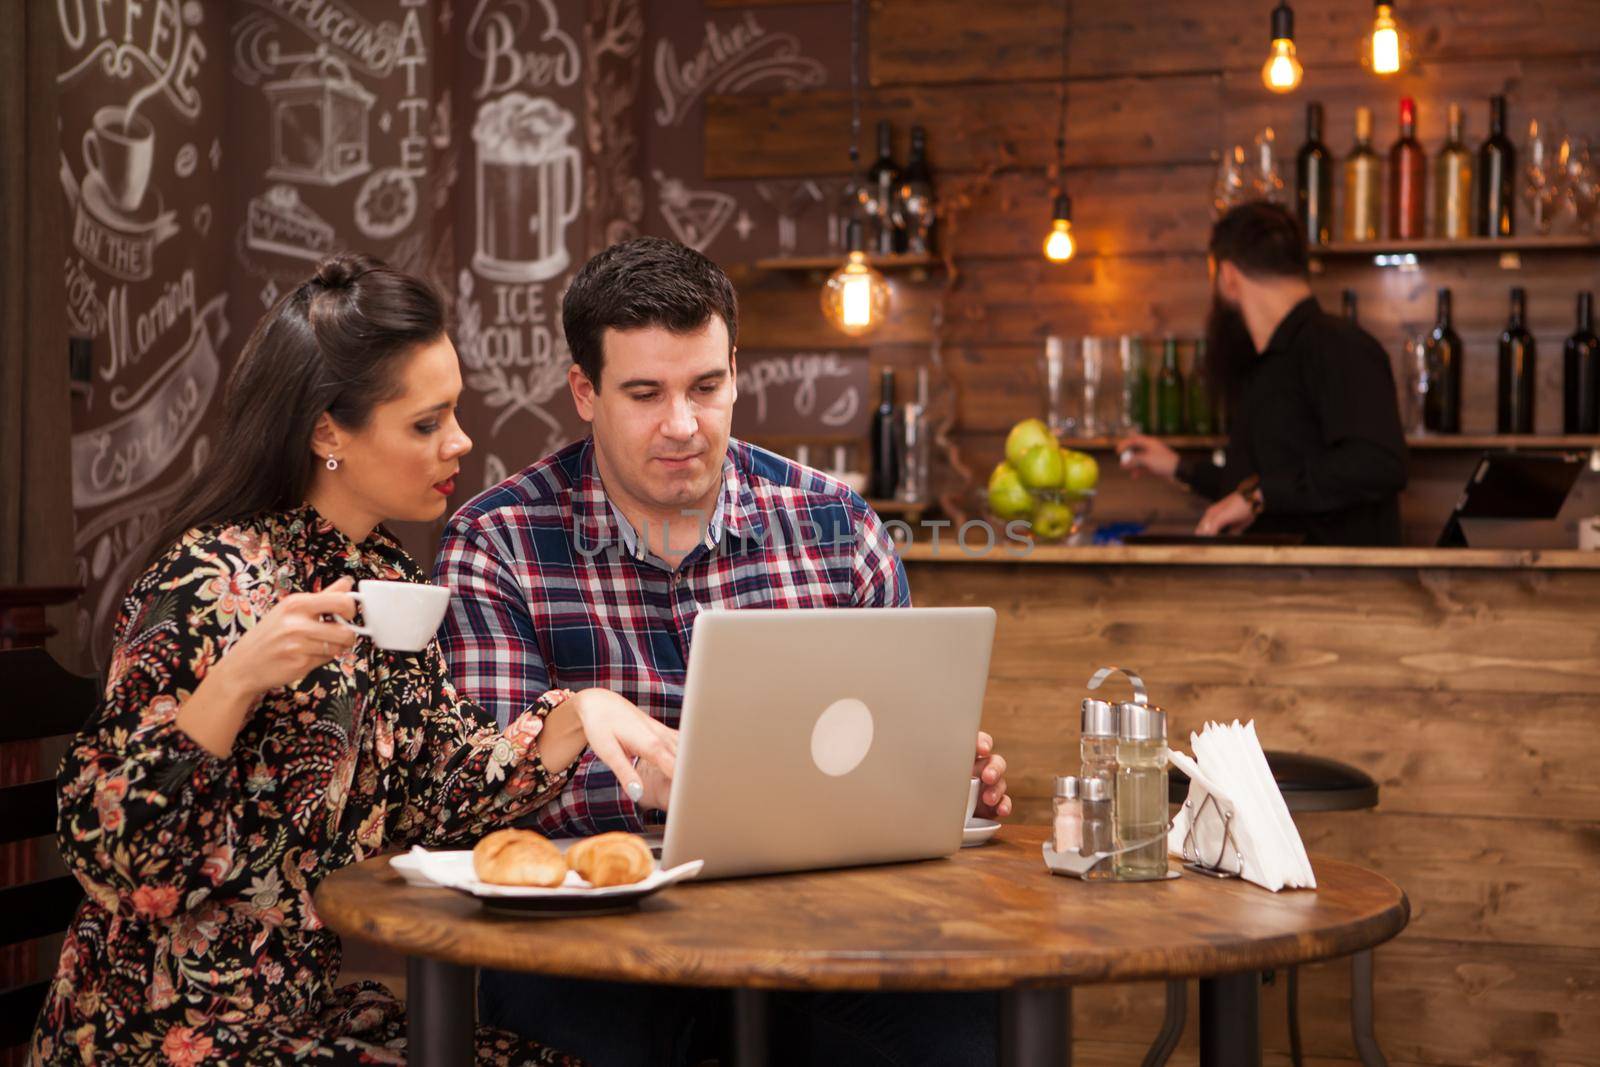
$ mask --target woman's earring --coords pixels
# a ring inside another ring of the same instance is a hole
[[[336,471],[339,466],[339,462],[337,458],[330,454],[327,458],[325,466],[330,471]]]

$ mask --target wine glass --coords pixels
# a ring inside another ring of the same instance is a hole
[[[1527,162],[1523,169],[1523,198],[1529,208],[1535,228],[1541,236],[1550,232],[1556,208],[1562,194],[1563,176],[1557,162],[1557,142],[1546,125],[1535,119],[1530,123],[1528,141]]]
[[[1573,212],[1581,232],[1592,235],[1597,214],[1600,210],[1600,167],[1593,157],[1590,144],[1586,138],[1569,136],[1562,139],[1558,151],[1557,162],[1562,178],[1566,200]]]

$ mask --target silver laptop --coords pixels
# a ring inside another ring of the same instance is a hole
[[[670,795],[662,866],[703,858],[705,878],[923,859],[948,855],[959,847],[995,625],[995,612],[985,608],[704,610],[695,619],[680,728],[678,763]]]

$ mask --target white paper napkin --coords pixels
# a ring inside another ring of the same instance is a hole
[[[1191,778],[1190,793],[1169,834],[1169,852],[1180,856],[1193,826],[1193,847],[1205,863],[1216,861],[1221,851],[1220,867],[1274,892],[1286,888],[1315,888],[1315,876],[1301,840],[1265,758],[1253,722],[1243,725],[1236,721],[1228,726],[1208,722],[1202,732],[1190,736],[1195,759],[1173,750],[1171,760]],[[1225,828],[1233,838],[1234,849],[1224,848]]]

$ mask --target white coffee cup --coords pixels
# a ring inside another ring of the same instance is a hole
[[[970,779],[969,792],[965,812],[965,823],[970,824],[973,819],[979,797],[981,785],[980,779],[975,777]]]
[[[393,581],[362,580],[352,596],[361,607],[362,625],[347,624],[355,633],[370,637],[379,649],[413,652],[422,650],[435,635],[443,618],[450,595],[449,588],[428,584]]]

